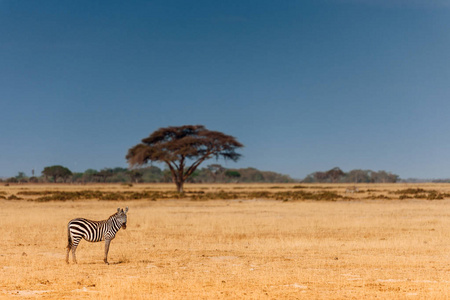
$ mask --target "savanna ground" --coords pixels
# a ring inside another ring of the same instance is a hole
[[[78,298],[149,299],[448,299],[450,295],[450,184],[407,185],[403,184],[357,185],[358,190],[351,188],[346,194],[346,189],[353,185],[295,185],[291,184],[243,185],[187,185],[185,199],[175,199],[174,185],[29,185],[0,186],[0,299],[37,298],[60,299]],[[103,263],[103,243],[81,242],[77,250],[78,265],[65,263],[65,247],[67,243],[67,222],[76,216],[98,220],[105,219],[121,207],[129,206],[127,230],[120,230],[111,244],[109,255],[110,266]]]

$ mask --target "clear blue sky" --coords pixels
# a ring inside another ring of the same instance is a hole
[[[211,1],[68,1],[0,0],[0,176],[15,176],[20,170],[30,175],[33,168],[38,176],[45,166],[60,164],[80,173],[89,168],[126,167],[125,155],[128,149],[160,127],[197,124],[232,135],[245,145],[239,163],[218,161],[227,167],[251,167],[279,172],[300,179],[313,172],[338,166],[344,170],[365,169],[392,171],[404,178],[450,178],[450,0],[413,0]]]

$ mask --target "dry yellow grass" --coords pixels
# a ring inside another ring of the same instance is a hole
[[[351,194],[352,198],[365,200],[337,201],[302,201],[284,202],[267,199],[198,201],[178,200],[97,201],[91,200],[40,203],[26,200],[0,200],[0,298],[95,299],[109,298],[118,299],[381,299],[448,299],[450,294],[450,200],[366,200],[369,194],[375,196],[406,188],[420,188],[449,192],[450,185],[387,185],[359,185],[360,193]],[[127,230],[120,230],[111,244],[109,255],[110,266],[103,263],[103,243],[89,243],[83,240],[77,250],[78,265],[65,264],[65,248],[67,241],[66,225],[69,220],[76,217],[103,219],[114,213],[117,207],[130,206]],[[173,189],[173,185],[137,185],[130,187],[119,185],[76,186],[72,185],[19,185],[0,187],[0,195],[9,196],[24,190],[33,191],[56,189],[62,191],[97,190],[119,191],[128,190],[162,190]],[[188,185],[186,189],[210,191],[221,190],[259,191],[292,190],[294,185]],[[305,186],[308,190],[331,189],[344,195],[347,185]]]

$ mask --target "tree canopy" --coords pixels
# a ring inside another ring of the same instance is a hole
[[[244,146],[232,136],[228,135],[221,132],[208,130],[202,125],[183,125],[185,126],[161,128],[152,133],[149,137],[142,139],[142,142],[129,149],[126,159],[131,167],[143,165],[149,162],[158,162],[165,163],[170,170],[173,182],[176,184],[178,192],[183,193],[183,185],[187,178],[192,175],[199,165],[204,161],[211,158],[222,158],[236,161],[242,156],[235,150]]]
[[[382,170],[377,172],[370,170],[360,170],[358,169],[349,171],[348,173],[343,172],[340,168],[337,167],[330,170],[324,172],[318,171],[313,173],[306,176],[303,182],[308,183],[320,182],[321,183],[384,183],[394,183],[399,180],[399,176],[390,172],[387,172]]]
[[[59,165],[55,165],[53,166],[45,167],[42,173],[46,178],[51,177],[53,177],[53,182],[57,182],[59,177],[60,178],[65,182],[71,175],[72,177],[72,172],[67,168]]]

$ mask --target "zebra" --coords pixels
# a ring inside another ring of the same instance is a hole
[[[353,193],[357,192],[355,193],[359,192],[359,191],[358,187],[354,186],[352,187],[350,187],[346,188],[345,194],[346,193]]]
[[[120,228],[126,229],[128,206],[125,210],[118,208],[116,213],[112,215],[106,220],[98,221],[94,221],[82,218],[78,218],[71,220],[68,224],[68,242],[66,256],[66,263],[69,263],[69,252],[72,251],[73,261],[76,265],[77,262],[75,252],[79,243],[82,238],[90,242],[97,242],[105,240],[105,251],[104,262],[108,265],[107,257],[111,240],[113,239]]]

